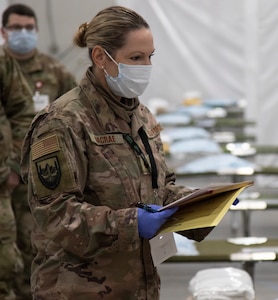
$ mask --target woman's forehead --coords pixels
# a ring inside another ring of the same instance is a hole
[[[126,37],[126,41],[125,45],[121,48],[123,50],[144,52],[147,51],[154,51],[153,36],[150,30],[151,29],[144,28],[136,30],[133,30],[128,33]]]

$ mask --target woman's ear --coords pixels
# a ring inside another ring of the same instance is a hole
[[[99,68],[101,68],[105,67],[106,57],[106,55],[103,48],[100,46],[95,46],[92,50],[91,56],[93,63],[93,64]]]

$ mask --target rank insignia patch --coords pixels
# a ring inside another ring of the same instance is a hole
[[[54,157],[49,158],[36,163],[37,173],[38,171],[38,176],[42,184],[49,189],[53,190],[59,185],[61,177],[61,171],[58,159],[55,155]]]

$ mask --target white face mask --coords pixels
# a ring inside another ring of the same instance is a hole
[[[35,29],[33,30],[29,30],[23,29],[19,31],[9,31],[8,34],[8,47],[13,51],[16,53],[20,54],[24,54],[28,53],[36,48],[37,44],[37,33]]]
[[[133,98],[142,95],[146,88],[150,80],[152,65],[129,65],[120,63],[118,64],[111,56],[106,50],[104,50],[107,55],[118,67],[118,76],[114,77],[109,75],[105,69],[105,73],[106,81],[108,85],[111,90],[115,95],[127,98]]]

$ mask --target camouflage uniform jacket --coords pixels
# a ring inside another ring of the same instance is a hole
[[[34,115],[34,110],[31,93],[30,89],[20,70],[18,65],[14,59],[10,57],[4,48],[0,46],[0,116],[1,136],[0,140],[1,150],[1,166],[0,183],[2,183],[6,180],[7,176],[10,171],[10,167],[20,175],[19,167],[21,151],[21,145],[25,135]]]
[[[59,97],[71,89],[77,86],[76,81],[74,77],[70,72],[66,70],[65,66],[63,65],[55,59],[49,56],[38,51],[36,51],[34,56],[27,60],[18,60],[21,70],[27,80],[30,87],[33,93],[38,92],[49,97],[49,102],[52,102]]]
[[[31,93],[27,83],[22,75],[19,67],[16,61],[10,57],[4,49],[0,46],[0,139],[1,154],[0,159],[0,212],[1,216],[0,221],[0,283],[1,285],[0,298],[3,299],[4,286],[6,282],[12,279],[22,266],[22,260],[15,243],[16,237],[16,226],[11,204],[11,198],[10,191],[6,183],[8,176],[12,169],[20,174],[19,166],[21,150],[21,145],[28,128],[32,120],[34,114]]]
[[[136,203],[140,201],[147,203],[166,204],[189,192],[186,188],[174,186],[175,175],[167,170],[160,135],[160,126],[147,108],[140,103],[131,117],[131,126],[116,116],[107,103],[96,91],[85,76],[80,86],[68,92],[36,116],[23,146],[22,173],[24,180],[29,182],[29,202],[35,222],[35,227],[32,234],[33,245],[37,254],[33,262],[31,283],[34,299],[46,300],[65,299],[83,300],[92,299],[159,299],[160,280],[151,258],[149,240],[139,238]],[[151,176],[143,167],[140,160],[123,137],[123,133],[129,133],[146,155],[145,149],[138,134],[139,127],[144,127],[155,159],[158,171],[158,190],[159,198],[154,198]]]

